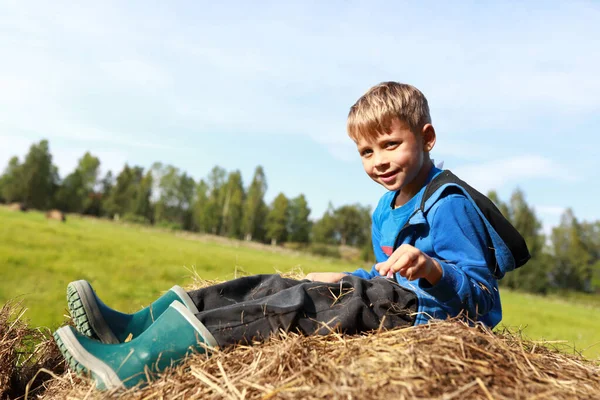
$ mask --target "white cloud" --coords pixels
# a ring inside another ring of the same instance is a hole
[[[576,181],[575,175],[569,172],[568,168],[543,156],[537,155],[523,155],[510,158],[493,160],[487,162],[475,164],[469,164],[451,168],[455,173],[480,191],[484,193],[494,189],[496,190],[506,185],[513,186],[535,179],[543,179],[552,182],[571,182]]]
[[[497,148],[481,142],[468,142],[461,140],[455,140],[442,134],[445,136],[439,137],[433,150],[432,149],[432,154],[441,159],[449,157],[454,157],[465,160],[475,161],[475,160],[479,161],[493,159],[498,153]]]

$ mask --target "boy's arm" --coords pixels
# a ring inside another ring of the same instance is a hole
[[[434,286],[424,279],[419,279],[418,284],[424,290],[457,311],[465,309],[471,318],[488,313],[494,307],[494,296],[493,291],[497,289],[496,281],[493,277],[488,266],[488,262],[494,263],[493,250],[489,249],[487,232],[485,225],[474,206],[468,199],[461,195],[453,194],[439,201],[439,205],[431,210],[432,214],[430,221],[430,233],[437,261],[442,268],[442,277]]]
[[[346,273],[326,272],[314,272],[306,275],[304,279],[309,279],[307,280],[315,281],[333,283],[339,282],[343,277],[347,275]]]

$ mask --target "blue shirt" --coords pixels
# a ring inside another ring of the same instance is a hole
[[[503,318],[497,282],[492,273],[496,260],[508,260],[510,252],[504,243],[496,240],[498,236],[489,225],[470,197],[456,185],[450,184],[439,189],[427,200],[424,212],[419,209],[425,186],[406,204],[397,210],[392,209],[397,192],[388,192],[382,196],[372,216],[372,232],[373,246],[377,262],[386,261],[394,250],[402,244],[410,244],[436,260],[442,268],[442,277],[435,286],[424,279],[409,281],[396,272],[395,277],[398,284],[414,292],[418,298],[418,314],[414,324],[426,323],[430,318],[443,319],[456,316],[462,312],[472,319],[493,327]],[[379,273],[374,267],[369,271],[359,269],[351,274],[366,279],[380,277]],[[433,167],[426,184],[442,170]],[[409,214],[408,221],[400,216]],[[447,190],[451,185],[455,189]]]

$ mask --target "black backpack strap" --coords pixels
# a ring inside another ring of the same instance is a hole
[[[493,202],[489,198],[470,186],[465,182],[461,180],[448,170],[444,170],[432,179],[425,189],[420,206],[420,210],[424,213],[424,207],[427,200],[440,188],[444,185],[451,183],[460,186],[464,191],[468,193],[487,220],[496,232],[505,243],[512,254],[515,261],[515,268],[522,267],[531,257],[525,241],[521,234],[514,227],[502,214]]]

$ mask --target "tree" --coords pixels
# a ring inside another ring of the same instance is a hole
[[[9,161],[0,180],[0,195],[5,202],[9,203],[22,201],[24,196],[24,191],[22,173],[22,166],[19,162],[18,157],[14,156]]]
[[[600,221],[593,222],[585,222],[581,223],[582,241],[590,257],[589,261],[592,277],[592,284],[590,289],[597,292],[600,288]]]
[[[538,219],[533,208],[529,206],[526,202],[524,193],[520,189],[516,189],[511,196],[510,205],[499,202],[496,198],[495,202],[504,214],[523,237],[531,254],[531,258],[525,266],[507,274],[501,282],[510,288],[523,290],[536,293],[546,293],[549,288],[549,260],[547,255],[543,252],[545,240],[545,236],[541,233],[542,225]]]
[[[153,178],[158,182],[157,190],[159,194],[159,198],[155,206],[155,221],[159,223],[163,222],[175,225],[184,229],[189,229],[192,225],[192,212],[191,208],[193,201],[195,186],[195,182],[193,178],[182,172],[177,168],[171,165],[164,166],[159,163],[155,163],[152,167]]]
[[[33,144],[30,149],[21,168],[22,190],[23,188],[22,198],[24,203],[29,207],[40,209],[46,209],[51,206],[54,193],[58,185],[58,173],[57,169],[52,163],[52,156],[49,150],[49,145],[47,140],[42,140],[37,145]]]
[[[339,240],[341,245],[361,246],[365,244],[369,237],[370,223],[370,208],[356,204],[354,205],[346,205],[339,208],[335,211],[334,216],[336,223],[336,230],[339,236]]]
[[[194,201],[192,213],[193,213],[193,230],[201,232],[209,232],[209,224],[207,220],[208,193],[208,185],[204,180],[200,180],[196,187],[196,193],[194,197]]]
[[[230,173],[224,188],[224,200],[222,212],[222,219],[221,234],[234,238],[241,238],[242,232],[242,221],[245,196],[241,173],[240,171],[235,171]]]
[[[371,217],[371,213],[369,207],[358,204],[342,206],[336,209],[330,204],[327,211],[319,221],[313,226],[313,241],[328,244],[333,244],[348,245],[357,247],[361,247],[370,241]]]
[[[128,214],[134,215],[134,209],[135,201],[138,191],[138,186],[143,176],[143,167],[129,167],[126,163],[123,169],[116,178],[116,182],[110,191],[110,194],[105,203],[105,207],[107,214],[111,217],[118,215],[121,216]]]
[[[244,203],[242,230],[246,240],[255,240],[262,241],[265,233],[264,224],[267,212],[267,208],[264,199],[267,188],[266,178],[262,167],[258,166],[255,171],[252,181],[248,190],[246,199]]]
[[[289,206],[288,231],[289,235],[288,240],[293,242],[302,243],[308,243],[310,239],[310,234],[312,226],[309,216],[311,211],[304,195],[301,194],[291,200]]]
[[[312,241],[316,243],[331,244],[336,243],[338,239],[336,236],[336,225],[337,223],[334,215],[335,211],[333,206],[330,202],[326,211],[321,218],[313,225],[312,230]]]
[[[132,210],[135,215],[141,218],[148,223],[152,223],[154,214],[153,206],[151,202],[153,183],[152,171],[148,171],[141,180],[136,190],[135,199]]]
[[[106,208],[108,204],[108,200],[110,196],[115,183],[114,182],[113,173],[109,170],[105,175],[99,182],[100,198],[100,209],[99,214],[104,216],[108,214],[108,212]]]
[[[207,205],[205,211],[205,220],[207,231],[214,234],[220,234],[223,221],[223,215],[225,192],[224,187],[225,183],[226,171],[222,168],[216,165],[210,172],[207,178],[208,182],[209,192]]]
[[[95,197],[93,196],[99,170],[100,162],[98,158],[93,156],[87,151],[83,157],[78,160],[78,164],[75,170],[65,178],[59,187],[56,196],[56,205],[62,210],[67,212],[88,213],[87,211],[94,208]]]
[[[183,229],[189,230],[192,226],[192,206],[196,184],[193,178],[185,173],[180,176],[179,187],[179,200],[177,208],[178,208],[180,215],[179,219],[180,219]]]
[[[287,238],[287,231],[289,211],[289,201],[283,193],[280,193],[274,200],[269,210],[266,220],[267,239],[270,239],[272,245],[285,242]]]
[[[552,271],[552,276],[554,284],[559,288],[583,291],[591,291],[592,268],[593,258],[586,247],[585,236],[582,226],[576,218],[571,209],[567,209],[561,217],[561,224],[552,230],[552,247],[554,259],[554,267]]]

